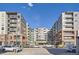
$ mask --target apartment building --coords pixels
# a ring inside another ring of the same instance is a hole
[[[79,30],[79,12],[63,12],[59,18],[54,24],[52,27],[52,31],[53,35],[52,34],[53,40],[52,42],[54,43],[55,46],[56,44],[56,47],[65,47],[71,44],[74,45],[76,45],[76,31]]]
[[[53,40],[53,32],[51,28],[48,32],[48,43],[49,45],[53,45],[54,41]]]
[[[20,13],[14,12],[9,12],[1,11],[0,14],[0,45],[15,45],[13,44],[17,45],[15,44],[21,45],[19,44],[23,45],[26,45],[27,41],[26,32],[26,25],[25,21],[23,17]]]
[[[26,23],[26,34],[27,40],[27,44],[29,44],[29,39],[28,41],[29,37],[29,25],[30,24]]]
[[[29,38],[28,36],[29,43],[30,45],[34,45],[34,28],[33,30],[30,26],[29,29],[29,34],[28,32]]]
[[[35,31],[34,35],[35,35],[34,41],[35,39],[36,41],[36,45],[43,45],[48,43],[47,40],[48,40],[48,36],[47,32],[50,31],[46,28],[36,28]]]
[[[28,23],[26,23],[26,32],[28,41],[27,39],[27,45],[34,45],[34,29],[30,27]]]

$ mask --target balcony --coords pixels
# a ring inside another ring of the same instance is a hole
[[[64,33],[64,36],[74,36],[74,34],[70,33]]]
[[[16,27],[18,25],[14,24],[11,24],[8,26],[12,27]]]
[[[13,29],[14,28],[18,28],[16,26],[13,26],[9,27]]]
[[[67,25],[71,25],[72,27],[73,23],[74,22],[70,22],[68,21],[64,23]]]
[[[67,28],[74,27],[73,24],[65,24],[64,26]]]
[[[15,22],[10,22],[10,24],[18,24]]]
[[[73,30],[72,26],[71,28],[64,28],[64,30]]]
[[[72,41],[73,43],[74,39],[65,39],[64,37],[64,41],[69,41],[67,42]]]
[[[74,17],[70,14],[67,15],[65,15],[65,17],[70,18]]]
[[[17,32],[13,30],[14,31],[9,31],[12,32]]]
[[[74,32],[72,31],[64,31],[64,36],[74,36]]]
[[[10,22],[17,22],[17,20],[10,20]]]
[[[64,36],[64,39],[68,39],[66,40],[71,39],[71,40],[75,38],[71,36]]]
[[[66,15],[73,15],[73,12],[65,12]]]
[[[73,23],[73,20],[71,19],[67,19],[69,20],[64,20],[64,22],[69,22]]]

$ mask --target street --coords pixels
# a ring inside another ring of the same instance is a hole
[[[17,53],[13,52],[6,52],[0,54],[2,55],[75,55],[75,53],[66,52],[66,49],[60,48],[24,48],[23,50]]]

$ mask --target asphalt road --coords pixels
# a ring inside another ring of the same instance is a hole
[[[13,52],[5,52],[0,54],[1,55],[75,55],[75,53],[71,53],[66,51],[66,49],[60,48],[24,48],[23,50],[17,53]]]
[[[23,50],[17,53],[13,52],[7,52],[0,54],[3,55],[50,55],[50,53],[46,50],[48,49],[42,48],[24,48]]]
[[[21,52],[17,54],[26,55],[49,55],[50,53],[44,48],[26,48]]]

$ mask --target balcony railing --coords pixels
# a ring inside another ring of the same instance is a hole
[[[67,28],[74,27],[73,24],[65,24],[64,26]]]
[[[74,34],[71,34],[67,33],[69,34],[64,33],[64,36],[74,36]]]

